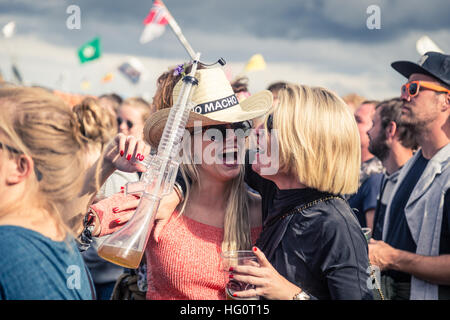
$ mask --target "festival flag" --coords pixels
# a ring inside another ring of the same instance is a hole
[[[164,5],[159,0],[155,0],[151,9],[149,13],[143,22],[145,26],[140,38],[140,43],[143,44],[148,42],[162,35],[165,30],[165,27],[168,23],[167,15],[168,15],[167,11]]]
[[[129,80],[134,84],[138,83],[142,76],[145,71],[145,68],[143,64],[136,58],[132,57],[118,67],[119,71]]]
[[[106,74],[105,74],[101,80],[102,84],[103,83],[111,82],[113,80],[114,76],[115,75],[111,72],[110,72]]]
[[[78,55],[81,63],[83,64],[83,63],[97,59],[101,56],[101,46],[100,39],[101,38],[97,37],[92,40],[88,42],[81,46],[78,50]]]
[[[247,63],[244,69],[246,71],[253,71],[262,70],[266,68],[266,64],[262,55],[260,54],[256,54],[252,56]]]
[[[81,85],[81,88],[86,91],[87,89],[88,91],[91,87],[91,82],[88,80],[83,80],[80,85]]]
[[[416,48],[420,55],[424,55],[427,52],[432,51],[442,53],[444,53],[428,36],[424,35],[416,42]]]
[[[10,38],[14,35],[15,29],[15,23],[16,22],[12,21],[8,23],[2,28],[2,32],[5,38]]]

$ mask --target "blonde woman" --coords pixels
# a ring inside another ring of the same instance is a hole
[[[138,97],[132,97],[124,100],[118,109],[117,114],[117,121],[119,132],[120,132],[126,135],[131,135],[137,138],[141,139],[143,130],[144,124],[146,120],[154,111],[153,107],[149,104],[143,99]]]
[[[226,283],[222,269],[220,255],[222,251],[249,249],[255,241],[261,228],[260,211],[260,198],[249,192],[244,183],[244,166],[238,163],[238,139],[244,139],[245,132],[252,127],[248,120],[266,114],[272,104],[272,97],[269,91],[260,92],[239,103],[222,69],[216,68],[198,70],[196,74],[198,84],[191,99],[196,102],[195,112],[191,112],[186,126],[192,135],[185,137],[186,148],[183,149],[182,173],[191,184],[182,202],[175,211],[170,211],[168,222],[159,234],[157,241],[154,233],[150,238],[145,252],[147,267],[147,299],[177,299],[206,300],[225,299],[225,287]],[[157,147],[170,110],[166,108],[158,111],[147,121],[144,130],[144,139],[152,146]],[[174,102],[180,91],[181,83],[167,81],[168,91],[163,85],[159,90],[173,96]],[[159,101],[167,101],[169,97],[156,95]],[[219,109],[202,107],[220,105]],[[109,227],[102,222],[101,231]],[[105,201],[104,209],[109,206]],[[110,233],[106,230],[101,232]]]
[[[263,230],[253,250],[258,257],[261,267],[236,267],[231,274],[235,280],[253,284],[257,288],[236,293],[236,297],[260,296],[267,299],[372,299],[367,285],[368,252],[366,240],[352,211],[341,195],[355,192],[358,186],[360,155],[358,130],[351,111],[337,95],[325,89],[291,84],[287,84],[278,94],[279,102],[266,124],[267,131],[259,131],[260,150],[268,155],[279,151],[279,157],[268,157],[278,163],[264,163],[260,161],[262,154],[258,154],[251,170],[247,170],[246,180],[252,188],[260,192],[263,203]],[[267,167],[279,165],[278,173],[271,175],[265,174]],[[273,148],[272,129],[277,131],[276,142],[280,148]]]
[[[93,162],[87,158],[89,141],[82,130],[88,128],[80,122],[80,118],[59,98],[45,90],[34,88],[8,88],[0,90],[0,254],[0,299],[92,299],[96,294],[89,280],[89,276],[74,240],[81,231],[83,218],[89,203],[97,191],[97,187],[117,168],[125,171],[146,170],[136,161],[135,154],[150,152],[143,143],[119,134],[104,148],[103,156]],[[131,162],[119,155],[122,149],[125,155],[132,154]]]

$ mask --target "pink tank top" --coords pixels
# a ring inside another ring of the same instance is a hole
[[[223,229],[201,223],[184,216],[177,218],[178,213],[174,213],[170,221],[164,228],[157,244],[151,235],[146,249],[148,290],[145,298],[155,300],[208,300],[225,299],[225,278],[221,266],[221,246],[223,238]],[[261,226],[251,229],[251,238],[253,244],[261,231]]]

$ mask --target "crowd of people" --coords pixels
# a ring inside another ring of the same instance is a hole
[[[192,71],[190,62],[171,67],[158,78],[151,103],[139,97],[123,98],[116,93],[73,100],[61,93],[43,88],[0,84],[0,272],[0,300],[84,299],[226,300],[225,288],[229,279],[252,286],[232,294],[234,299],[307,300],[371,300],[450,299],[450,55],[428,51],[418,63],[397,60],[391,66],[408,80],[399,85],[400,95],[380,101],[368,100],[356,94],[340,97],[329,89],[280,81],[268,85],[266,90],[250,94],[246,77],[229,81],[221,67],[198,64],[191,101],[195,103],[188,116],[178,172],[173,190],[161,200],[142,260],[137,269],[128,269],[102,259],[98,254],[98,246],[130,220],[143,194],[125,194],[126,184],[138,182],[158,148],[171,109],[181,93],[183,78]],[[223,272],[221,255],[224,251],[252,250],[258,261],[257,265],[233,267]]]

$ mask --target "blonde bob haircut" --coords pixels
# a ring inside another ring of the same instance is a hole
[[[303,184],[311,188],[334,194],[351,194],[356,192],[358,187],[360,163],[360,139],[356,123],[351,111],[342,99],[334,93],[326,89],[318,87],[310,87],[303,85],[289,84],[279,92],[279,105],[274,109],[273,120],[273,128],[278,130],[280,166],[280,171],[286,173],[294,175]]]

